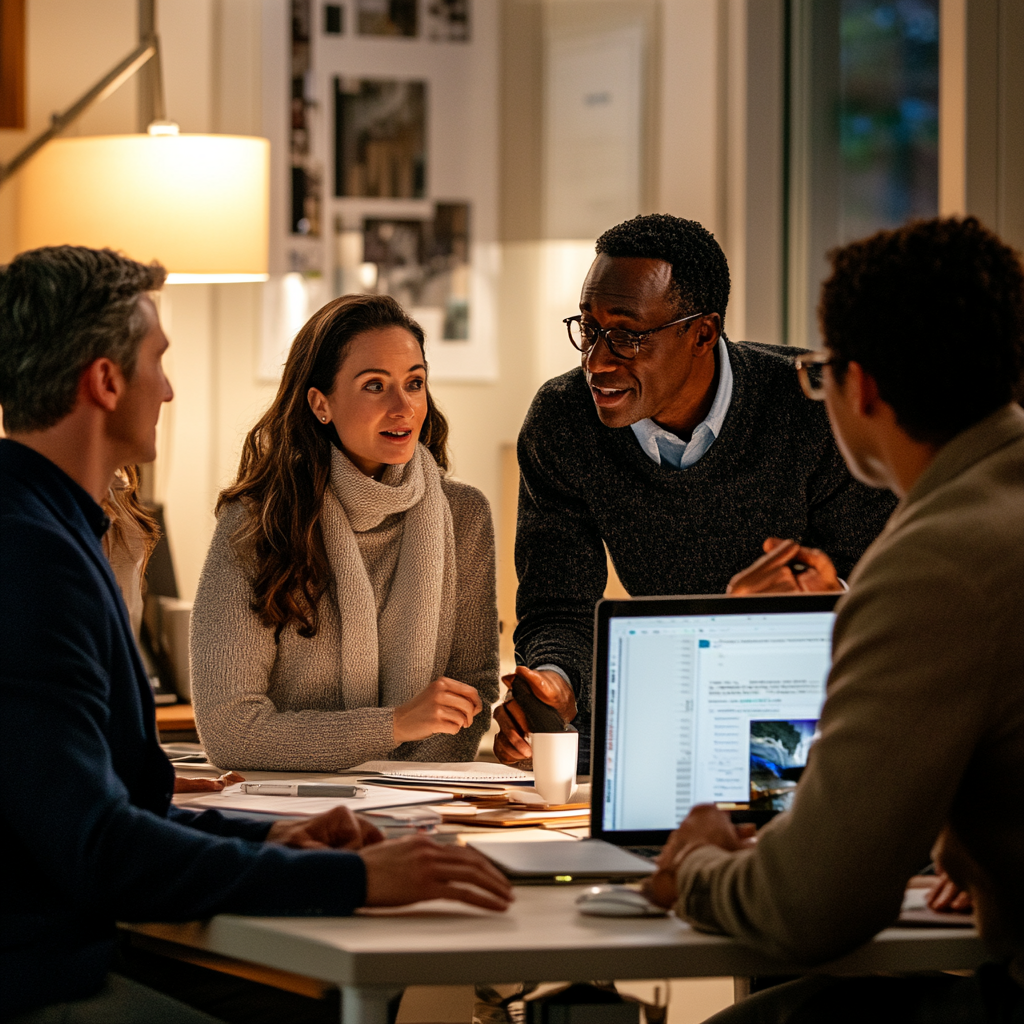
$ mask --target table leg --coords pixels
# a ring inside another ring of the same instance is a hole
[[[342,1024],[388,1024],[389,1003],[403,992],[403,987],[383,986],[343,986],[342,991],[342,1009],[341,1018]]]

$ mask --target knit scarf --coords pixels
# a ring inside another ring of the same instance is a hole
[[[380,482],[362,473],[340,450],[333,449],[330,484],[325,493],[321,522],[325,547],[334,577],[334,589],[340,621],[340,674],[345,708],[394,707],[407,702],[441,674],[448,664],[454,629],[456,573],[454,531],[450,507],[442,490],[439,468],[427,449],[419,444],[411,461],[403,466],[389,466]],[[374,590],[354,533],[374,529],[389,516],[404,513],[397,566],[378,619]]]

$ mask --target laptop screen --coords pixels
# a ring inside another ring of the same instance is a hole
[[[599,811],[601,834],[666,832],[674,828],[695,803],[713,802],[734,808],[776,811],[787,808],[815,734],[830,664],[834,597],[742,599],[669,599],[610,602],[615,607],[598,619],[603,636],[594,697],[604,706],[595,723],[604,735],[595,735],[595,782],[594,809]]]

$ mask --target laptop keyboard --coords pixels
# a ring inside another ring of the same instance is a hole
[[[663,848],[660,846],[630,846],[623,847],[628,851],[645,858],[653,860],[659,856]]]

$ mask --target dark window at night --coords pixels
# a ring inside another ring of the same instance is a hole
[[[840,240],[846,242],[886,227],[894,227],[913,217],[935,217],[938,207],[938,0],[898,0],[884,3],[877,0],[842,0],[840,16],[840,85],[838,114],[840,145]]]

